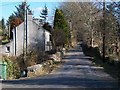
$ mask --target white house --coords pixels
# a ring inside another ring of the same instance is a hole
[[[43,27],[39,24],[38,19],[33,19],[32,14],[28,14],[30,15],[27,15],[27,26],[26,41],[27,47],[30,49],[35,49],[37,47],[43,51],[48,51],[53,47],[49,46],[51,45],[50,36],[51,35],[50,32],[42,28]],[[17,56],[23,53],[24,41],[25,41],[24,38],[25,34],[24,36],[24,22],[22,23],[14,29],[13,30],[13,41],[10,42],[10,44],[8,44],[1,49],[3,50],[2,53],[5,54],[6,52],[9,53],[9,55],[16,56]]]

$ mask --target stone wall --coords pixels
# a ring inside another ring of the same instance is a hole
[[[51,55],[49,59],[45,62],[44,62],[41,64],[34,65],[27,68],[28,71],[27,76],[27,77],[31,77],[43,75],[49,73],[53,70],[52,65],[53,67],[54,63],[59,62],[61,62],[62,59],[61,54],[62,53],[58,52],[55,54]]]
[[[38,65],[34,65],[32,66],[27,68],[28,71],[27,76],[30,77],[36,76],[40,75],[43,71],[43,65],[41,64],[36,64]]]

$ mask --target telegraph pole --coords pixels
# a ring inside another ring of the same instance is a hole
[[[105,0],[103,0],[103,47],[102,48],[103,54],[102,58],[105,63],[105,34],[106,22],[106,13],[105,4]]]
[[[24,60],[24,64],[26,60],[27,50],[27,8],[26,4],[27,6],[27,1],[25,0],[25,4],[24,9],[25,7],[24,18],[24,33],[23,46],[23,50]]]

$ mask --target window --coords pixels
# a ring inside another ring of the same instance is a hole
[[[10,46],[6,46],[6,52],[9,53],[10,51]]]

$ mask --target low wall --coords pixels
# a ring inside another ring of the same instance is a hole
[[[41,64],[34,65],[29,67],[27,67],[27,72],[28,70],[27,75],[27,77],[30,77],[39,76],[50,72],[48,71],[53,69],[51,69],[52,64],[53,66],[54,64],[54,62],[60,62],[62,58],[61,53],[62,52],[58,52],[55,54],[51,55],[49,59],[45,62]]]
[[[30,77],[31,77],[39,75],[43,72],[43,65],[41,64],[36,64],[38,65],[34,65],[27,68],[28,71],[27,76]]]

